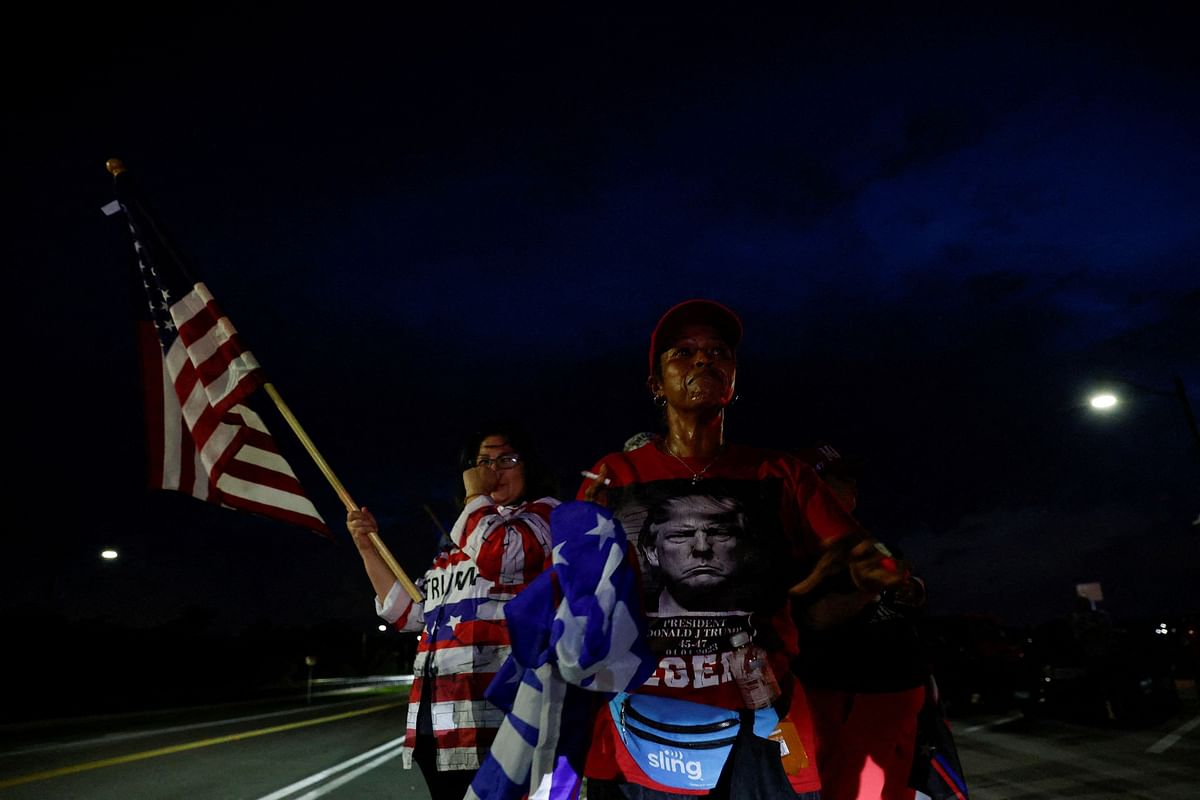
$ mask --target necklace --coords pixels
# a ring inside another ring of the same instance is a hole
[[[699,483],[703,476],[716,462],[721,456],[723,452],[720,452],[704,467],[698,472],[689,465],[668,446],[665,450],[690,472],[692,473],[691,483],[695,485]]]

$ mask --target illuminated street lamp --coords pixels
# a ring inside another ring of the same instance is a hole
[[[1179,376],[1174,376],[1174,389],[1170,391],[1152,388],[1119,378],[1108,378],[1103,382],[1119,384],[1129,388],[1140,394],[1173,397],[1178,400],[1182,408],[1193,442],[1196,457],[1200,460],[1200,431],[1182,380]],[[1118,394],[1110,390],[1103,390],[1095,393],[1089,397],[1088,403],[1093,410],[1103,413],[1113,412],[1121,402]]]
[[[115,560],[120,556],[117,550],[113,548],[106,548],[100,552],[100,557],[105,560],[111,561]]]

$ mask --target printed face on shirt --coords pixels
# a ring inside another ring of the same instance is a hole
[[[704,495],[690,495],[667,499],[649,514],[643,540],[643,549],[646,559],[660,574],[663,587],[659,600],[659,614],[666,614],[675,611],[722,611],[736,608],[734,579],[738,571],[741,553],[739,546],[745,534],[745,517],[739,502],[735,498]]]
[[[525,478],[524,465],[519,462],[512,469],[499,469],[494,467],[498,479],[496,487],[489,493],[497,505],[510,505],[519,501],[525,494]],[[494,460],[503,455],[518,454],[505,437],[500,435],[488,435],[480,444],[477,457],[487,457]]]
[[[734,394],[736,375],[736,357],[733,349],[713,326],[700,323],[684,325],[669,341],[670,345],[659,357],[659,374],[650,379],[650,388],[656,394],[664,397],[669,407],[678,409],[723,408],[731,402]]]

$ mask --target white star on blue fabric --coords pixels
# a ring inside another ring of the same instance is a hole
[[[452,615],[449,620],[449,624],[451,628],[456,628],[462,621],[462,615]]]
[[[597,526],[591,530],[586,532],[585,535],[599,537],[598,544],[598,550],[603,548],[608,539],[616,539],[616,533],[613,521],[597,513]]]

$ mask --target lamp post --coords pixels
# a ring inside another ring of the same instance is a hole
[[[1200,430],[1182,379],[1177,374],[1173,379],[1174,387],[1171,391],[1149,387],[1121,378],[1106,377],[1104,382],[1126,386],[1142,394],[1173,397],[1179,401],[1192,438],[1194,454],[1200,462]],[[1113,391],[1101,391],[1093,394],[1089,399],[1089,405],[1094,409],[1102,412],[1111,411],[1119,405],[1121,398]]]

